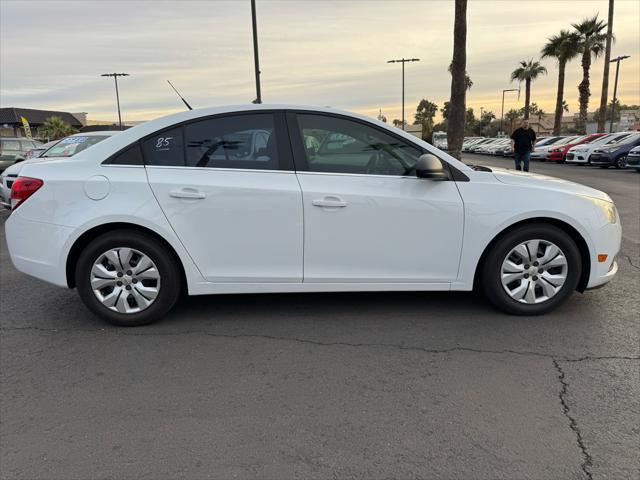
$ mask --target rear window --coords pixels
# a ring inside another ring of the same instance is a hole
[[[109,137],[107,136],[71,136],[63,139],[44,153],[41,157],[71,157]]]
[[[2,140],[0,145],[2,150],[16,151],[20,151],[20,144],[18,140]]]

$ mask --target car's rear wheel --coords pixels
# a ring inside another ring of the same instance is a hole
[[[581,275],[581,266],[580,251],[568,234],[556,226],[542,223],[527,225],[514,229],[498,239],[486,256],[482,273],[482,286],[489,300],[497,307],[509,313],[520,315],[540,315],[552,310],[565,301],[576,288]]]
[[[140,232],[119,230],[104,234],[91,242],[80,254],[76,267],[75,275],[78,292],[85,305],[94,313],[110,323],[120,326],[138,326],[155,322],[167,313],[179,298],[181,280],[180,271],[172,253],[161,243],[152,236]]]

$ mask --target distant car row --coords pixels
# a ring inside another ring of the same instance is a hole
[[[113,131],[100,131],[75,134],[64,138],[43,144],[35,141],[23,139],[19,139],[19,143],[33,143],[35,146],[29,146],[29,150],[16,152],[7,160],[7,164],[0,168],[0,204],[6,208],[10,208],[11,188],[21,169],[27,164],[40,162],[49,157],[70,157],[107,138],[117,132]],[[16,141],[17,139],[3,139],[1,140],[4,147],[6,141],[12,147],[11,141]],[[3,159],[5,150],[3,150]]]
[[[640,142],[640,132],[633,131],[608,134],[599,133],[577,136],[551,136],[540,138],[536,143],[535,149],[531,154],[531,160],[547,161],[561,163],[588,164],[595,165],[605,168],[613,167],[618,168],[630,167],[640,171],[638,161]],[[470,153],[505,156],[513,156],[510,139],[506,137],[498,138],[466,137],[461,151]]]

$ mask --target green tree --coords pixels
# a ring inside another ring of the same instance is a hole
[[[542,50],[542,58],[556,58],[558,65],[558,81],[553,133],[557,136],[560,132],[563,109],[564,95],[565,71],[567,62],[578,56],[580,52],[580,37],[578,33],[565,30],[561,30],[560,33],[549,38]]]
[[[449,109],[450,102],[449,101],[445,101],[442,108],[440,109],[443,119],[448,119]]]
[[[481,136],[485,133],[486,129],[496,117],[494,113],[490,111],[486,111],[482,113],[481,118],[477,122],[474,128],[473,134],[474,133]]]
[[[569,113],[569,106],[567,102],[563,100],[562,105],[563,112]]]
[[[407,125],[407,120],[403,121],[399,119],[393,119],[393,121],[392,122],[395,127],[399,128],[403,128],[403,123],[405,128]]]
[[[429,137],[433,130],[433,119],[438,110],[438,105],[426,99],[422,99],[417,106],[415,116],[415,123],[419,123],[422,127],[422,138],[424,139]]]
[[[581,133],[585,133],[588,116],[588,106],[590,94],[590,81],[589,77],[592,58],[597,58],[605,50],[606,33],[603,32],[607,25],[604,21],[598,19],[597,13],[594,17],[585,19],[580,23],[572,25],[580,36],[579,48],[582,55],[582,62],[583,78],[578,87],[579,95],[579,115],[576,124],[577,130]]]
[[[467,26],[466,16],[467,6],[467,0],[455,0],[454,28],[453,57],[451,65],[451,86],[450,101],[448,115],[448,128],[447,132],[448,146],[449,153],[457,159],[461,159],[461,148],[464,137],[466,110],[466,99],[465,97],[467,88],[466,79],[466,48]]]
[[[478,122],[476,118],[475,117],[473,108],[468,108],[466,112],[465,119],[465,135],[471,135],[473,132]]]
[[[531,93],[531,82],[543,74],[547,73],[546,68],[536,61],[534,62],[532,58],[528,61],[521,61],[519,67],[511,73],[511,81],[517,80],[520,82],[525,82],[525,99],[524,114],[525,118],[529,118],[529,108]]]
[[[524,109],[519,110],[515,109],[511,109],[505,114],[505,118],[509,121],[510,130],[508,131],[513,132],[514,128],[514,122],[522,116],[522,110]]]
[[[39,135],[50,140],[55,140],[63,138],[77,132],[77,130],[57,116],[54,116],[47,118],[39,130]]]

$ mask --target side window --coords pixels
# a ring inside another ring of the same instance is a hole
[[[413,175],[417,161],[422,153],[420,149],[377,129],[355,121],[331,116],[312,114],[299,114],[297,116],[306,153],[308,169],[313,172],[326,172],[400,176]]]
[[[109,164],[120,165],[142,165],[144,164],[139,144],[136,141],[136,143],[127,148],[113,157],[105,163]]]
[[[182,126],[159,132],[144,141],[142,147],[145,161],[147,165],[174,166],[185,166]]]
[[[264,169],[275,170],[279,168],[279,160],[273,114],[265,113],[210,118],[185,125],[186,165],[193,167],[256,169]]]
[[[24,153],[25,152],[35,147],[35,145],[33,142],[27,141],[21,141],[21,149]]]

